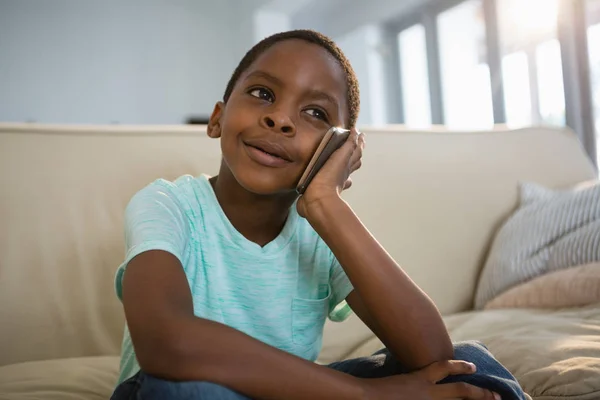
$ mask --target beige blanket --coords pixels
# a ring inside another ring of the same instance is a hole
[[[483,342],[498,359],[504,365],[513,373],[527,393],[535,400],[600,400],[600,304],[585,307],[553,311],[525,309],[515,310],[493,310],[458,314],[445,318],[452,340],[457,341],[476,339]],[[383,346],[377,338],[372,337],[344,358],[351,358],[370,354]]]

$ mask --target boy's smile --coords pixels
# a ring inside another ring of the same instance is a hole
[[[285,147],[273,141],[271,141],[264,139],[258,138],[254,139],[242,140],[243,143],[250,158],[254,161],[262,165],[269,167],[283,167],[294,161]]]
[[[331,126],[346,126],[348,117],[346,76],[337,60],[322,47],[302,40],[292,39],[277,43],[260,55],[256,60],[239,78],[226,104],[219,102],[215,107],[208,130],[211,137],[221,137],[221,147],[223,155],[223,168],[227,168],[241,186],[250,192],[264,195],[289,193],[294,190],[296,184],[323,136]]]

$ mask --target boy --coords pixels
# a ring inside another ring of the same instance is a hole
[[[351,399],[494,399],[525,399],[513,377],[478,343],[453,346],[436,307],[374,239],[339,194],[351,185],[350,174],[360,167],[364,138],[354,128],[346,143],[334,153],[300,198],[293,189],[319,142],[330,126],[355,127],[359,106],[357,81],[350,64],[333,41],[313,31],[292,31],[274,35],[260,42],[246,54],[231,77],[222,102],[217,102],[207,127],[209,137],[221,139],[222,161],[218,176],[212,178],[183,176],[174,182],[159,180],[136,193],[126,209],[127,256],[117,273],[116,287],[125,309],[127,326],[124,337],[120,379],[112,399]],[[320,351],[324,319],[343,320],[352,310],[375,332],[388,348],[371,357],[324,366],[313,363]]]

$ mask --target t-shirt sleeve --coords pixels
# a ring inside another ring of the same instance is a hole
[[[141,253],[151,250],[161,250],[173,254],[183,264],[184,251],[188,243],[189,235],[189,225],[185,214],[168,182],[159,180],[147,186],[135,194],[127,205],[124,218],[125,248],[125,259],[118,269],[115,279],[115,287],[118,298],[122,299],[122,278],[129,261]]]
[[[330,284],[332,291],[329,306],[329,319],[335,322],[341,322],[348,318],[351,314],[352,310],[345,300],[347,296],[351,293],[354,288],[342,267],[332,253],[332,262],[330,274]]]

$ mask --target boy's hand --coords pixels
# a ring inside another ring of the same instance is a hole
[[[364,134],[358,132],[356,128],[352,128],[349,136],[345,143],[337,150],[333,153],[329,159],[318,172],[310,183],[304,193],[298,201],[297,206],[298,213],[303,217],[307,217],[310,207],[325,199],[334,198],[338,198],[342,191],[349,188],[352,184],[350,176],[352,173],[361,167],[361,161],[362,153],[365,143]]]
[[[366,400],[427,400],[446,399],[469,400],[500,400],[500,396],[488,390],[464,383],[435,384],[448,376],[453,375],[471,374],[475,372],[475,365],[466,362],[453,360],[434,363],[423,369],[409,374],[376,379],[364,379]]]

